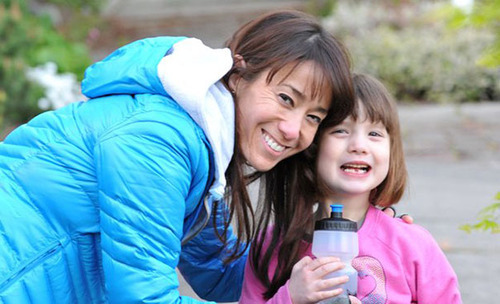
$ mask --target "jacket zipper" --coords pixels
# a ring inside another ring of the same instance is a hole
[[[17,268],[17,269],[12,275],[2,282],[0,282],[0,291],[3,291],[15,282],[26,273],[40,264],[49,257],[53,255],[59,251],[63,247],[70,241],[66,238],[52,243],[44,249],[38,256],[36,256],[23,265]]]

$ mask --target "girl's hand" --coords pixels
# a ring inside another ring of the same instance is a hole
[[[316,303],[322,300],[339,295],[343,290],[339,288],[329,290],[336,286],[348,282],[348,276],[343,276],[327,279],[323,279],[324,276],[330,273],[344,268],[344,264],[336,257],[325,257],[313,259],[307,255],[294,265],[289,282],[289,292],[293,304],[303,304]]]
[[[357,298],[353,296],[349,296],[350,303],[353,304],[362,304],[362,302]]]

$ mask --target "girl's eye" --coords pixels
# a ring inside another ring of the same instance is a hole
[[[369,136],[381,137],[383,136],[380,132],[372,131],[370,133],[369,131]]]
[[[280,94],[279,95],[280,99],[285,103],[292,106],[294,105],[292,98],[291,98],[287,95],[282,93]]]
[[[331,134],[346,134],[348,133],[346,129],[336,129],[332,130]]]

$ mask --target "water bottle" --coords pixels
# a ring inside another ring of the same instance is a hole
[[[343,205],[331,205],[331,213],[330,217],[315,222],[315,230],[313,235],[312,252],[316,257],[334,256],[340,258],[345,265],[345,268],[334,272],[324,277],[326,279],[346,275],[350,278],[347,283],[337,287],[343,288],[343,293],[335,297],[321,301],[317,304],[333,304],[350,303],[348,296],[357,294],[357,272],[351,265],[352,259],[356,257],[359,249],[358,244],[357,227],[357,223],[349,220],[342,217],[342,213]]]

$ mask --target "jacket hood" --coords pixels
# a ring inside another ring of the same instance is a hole
[[[215,166],[215,181],[209,191],[217,201],[223,197],[226,182],[225,173],[233,154],[235,133],[235,117],[234,101],[232,96],[220,79],[230,70],[233,64],[231,52],[228,48],[220,49],[213,49],[206,46],[199,40],[194,38],[190,38],[174,44],[168,55],[161,60],[158,66],[158,74],[164,89],[168,92],[177,103],[183,107],[205,132],[214,152]]]
[[[184,109],[203,130],[209,141],[214,152],[215,168],[215,180],[209,191],[214,200],[220,200],[223,196],[226,184],[225,173],[233,154],[235,133],[235,117],[234,101],[231,94],[220,80],[232,67],[233,62],[231,53],[229,49],[213,49],[206,46],[199,40],[195,38],[177,37],[158,37],[136,41],[117,50],[101,61],[94,64],[87,69],[82,84],[82,93],[90,98],[119,94],[159,94],[172,98]]]

